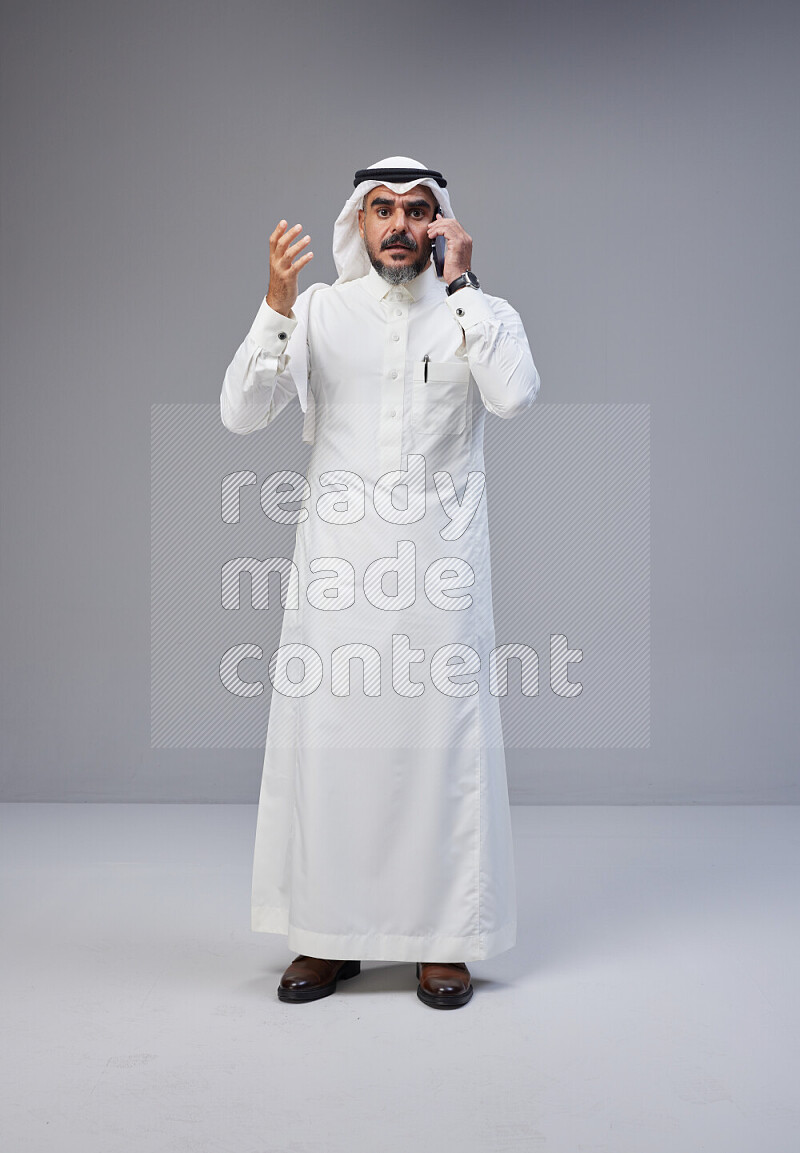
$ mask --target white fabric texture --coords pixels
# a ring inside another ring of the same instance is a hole
[[[287,934],[290,949],[313,956],[341,959],[475,961],[508,949],[516,940],[516,896],[509,806],[498,699],[489,692],[490,654],[495,646],[483,446],[485,414],[512,417],[534,402],[540,383],[520,318],[508,302],[467,287],[449,297],[431,266],[409,283],[392,287],[370,266],[368,272],[304,290],[290,319],[272,311],[264,301],[225,375],[220,400],[222,422],[238,434],[264,428],[300,395],[290,369],[302,313],[309,402],[303,436],[312,446],[293,555],[299,586],[299,605],[284,610],[279,650],[269,668],[273,687],[257,822],[252,895],[252,929]]]

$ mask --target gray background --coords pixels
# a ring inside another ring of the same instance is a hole
[[[513,799],[540,803],[797,802],[797,610],[796,473],[798,250],[798,14],[789,4],[575,4],[412,6],[204,3],[104,3],[5,4],[2,9],[2,394],[0,407],[2,655],[2,799],[255,801],[262,754],[252,750],[151,749],[149,704],[150,404],[218,402],[222,375],[266,288],[267,236],[280,214],[302,222],[314,241],[313,279],[331,280],[330,230],[358,168],[392,152],[413,155],[449,175],[454,210],[475,239],[474,265],[488,291],[508,298],[523,316],[543,383],[538,404],[632,402],[652,405],[651,747],[642,749],[508,751]],[[530,412],[515,422],[487,421],[488,481],[524,467]]]

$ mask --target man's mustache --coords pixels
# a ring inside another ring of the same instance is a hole
[[[381,251],[390,247],[397,246],[404,247],[412,251],[416,251],[418,247],[417,243],[414,238],[405,233],[400,233],[392,235],[382,242],[381,247]]]

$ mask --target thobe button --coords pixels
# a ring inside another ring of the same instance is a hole
[[[396,342],[400,340],[399,334],[395,332],[395,333],[392,334],[392,340]]]
[[[396,415],[396,411],[397,410],[393,409],[391,410],[390,411],[390,417],[394,418]]]
[[[399,374],[397,370],[392,370],[391,375],[392,379],[397,379]]]
[[[398,308],[399,309],[395,309],[395,316],[399,317],[402,316],[402,310]]]

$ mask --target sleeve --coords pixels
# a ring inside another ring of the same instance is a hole
[[[487,410],[501,417],[510,418],[534,403],[539,391],[540,381],[520,316],[504,299],[488,296],[479,289],[466,287],[446,297],[446,303],[463,331],[470,371],[480,391],[483,403]]]
[[[220,398],[220,412],[223,425],[231,431],[244,434],[258,430],[270,423],[297,394],[295,384],[288,370],[290,356],[285,349],[299,321],[293,312],[287,317],[274,311],[264,298],[248,333],[236,352],[225,373]]]

